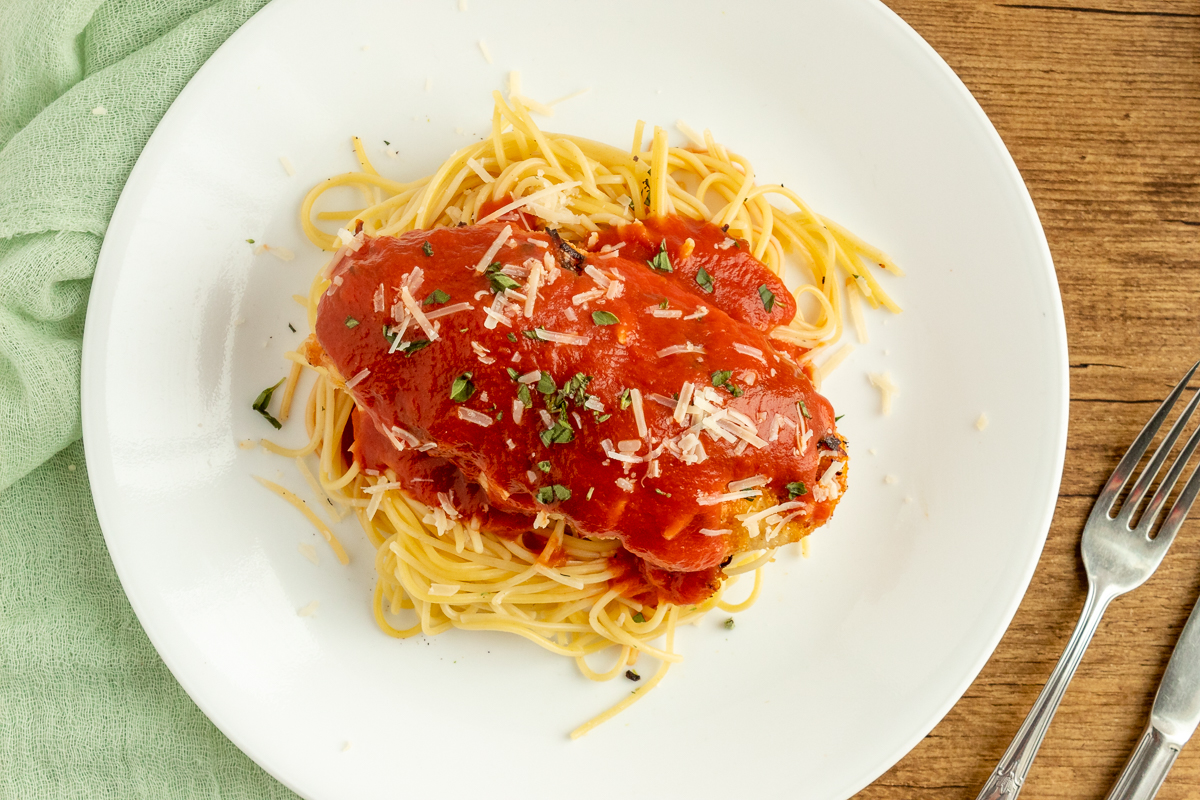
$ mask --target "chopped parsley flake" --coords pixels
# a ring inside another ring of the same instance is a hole
[[[402,346],[405,357],[410,357],[415,352],[429,346],[432,342],[428,340],[414,340]]]
[[[536,384],[537,390],[541,393],[547,395],[554,393],[557,387],[552,375],[548,372],[541,372],[539,379]]]
[[[773,309],[776,301],[776,297],[765,284],[758,286],[758,293],[765,309],[769,314]]]
[[[645,621],[644,615],[639,611],[632,618],[634,622],[640,623],[644,623]]]
[[[517,381],[519,377],[519,373],[515,369],[511,367],[507,367],[506,370],[511,380]]]
[[[659,308],[665,310],[669,309],[669,299],[664,298],[658,305]]]
[[[281,386],[286,379],[284,378],[273,386],[263,390],[258,396],[252,405],[252,409],[261,415],[277,429],[281,429],[281,423],[273,416],[267,410],[272,398],[273,392]]]
[[[700,267],[695,277],[695,281],[700,287],[704,291],[711,294],[714,290],[714,284],[712,276],[702,267]]]
[[[665,244],[665,239],[663,239],[657,252],[647,263],[654,270],[667,273],[673,272],[672,266]]]
[[[539,503],[548,504],[558,501],[564,501],[570,499],[571,495],[571,491],[566,487],[559,484],[554,484],[550,486],[541,487],[536,494],[536,498]]]
[[[518,390],[518,399],[525,407],[532,407],[532,401],[529,389],[527,385],[521,384]]]
[[[511,342],[515,343],[517,340],[515,334],[511,332],[507,332],[507,339]]]
[[[560,419],[551,428],[544,430],[540,433],[540,437],[544,445],[548,447],[552,444],[564,444],[572,441],[574,437],[574,433],[570,426]]]
[[[785,485],[789,495],[789,499],[793,499],[799,496],[807,495],[808,491],[807,488],[803,482],[792,482]]]
[[[617,324],[619,323],[619,319],[613,314],[607,311],[595,311],[591,315],[594,323],[599,326],[605,326]]]
[[[550,461],[544,460],[537,463],[537,467],[544,473],[548,473],[552,470],[552,465]]]
[[[543,341],[539,335],[536,330],[523,330],[522,334],[528,338],[538,341]]]
[[[726,389],[735,397],[740,397],[744,393],[742,389],[731,381],[733,372],[729,370],[720,370],[713,373],[711,379],[713,387]]]
[[[465,372],[454,380],[450,394],[451,399],[460,403],[465,402],[475,393],[475,387],[471,380],[472,376],[472,372]]]
[[[251,238],[249,238],[245,240],[247,243],[254,244],[255,242],[255,240]]]
[[[656,488],[653,490],[658,494],[670,498],[672,494]]]
[[[625,410],[629,408],[632,402],[630,390],[626,387],[618,397],[620,410]]]
[[[439,289],[436,289],[430,293],[423,302],[423,305],[439,304],[443,304],[451,299],[450,295]]]
[[[515,289],[520,287],[520,283],[505,274],[498,272],[493,272],[487,276],[492,288],[493,292],[498,293],[508,289]]]
[[[608,420],[611,416],[611,414],[604,414],[596,417],[596,423],[602,423]]]
[[[843,414],[844,415],[839,415],[835,417],[835,423],[841,420],[845,415]]]
[[[812,416],[807,407],[804,400],[800,399],[798,403],[799,408],[802,414],[805,419],[812,419]]]
[[[346,328],[351,329],[356,327],[360,324],[358,320],[352,317],[347,316],[344,323]]]
[[[726,620],[723,624],[725,628],[730,630],[734,629],[735,625],[735,620],[731,617]]]
[[[424,254],[428,257],[433,257],[433,248],[430,242],[427,239],[424,243],[421,249]]]

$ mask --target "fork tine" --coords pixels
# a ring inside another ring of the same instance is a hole
[[[1200,492],[1200,464],[1193,471],[1187,483],[1176,500],[1154,541],[1165,549],[1170,545]]]
[[[1189,438],[1182,450],[1153,496],[1138,524],[1138,529],[1149,533],[1162,507],[1174,486],[1200,442],[1200,427]],[[1200,398],[1200,391],[1196,394]]]
[[[1128,524],[1174,446],[1178,438],[1186,426],[1190,417],[1200,401],[1200,391],[1196,391],[1156,450],[1150,461],[1136,481],[1134,486],[1118,514],[1117,519]],[[1177,471],[1168,483],[1173,484],[1178,475]],[[1170,487],[1165,479],[1163,484],[1168,486],[1167,490],[1169,494]],[[1186,464],[1186,457],[1182,460]]]
[[[1089,520],[1102,513],[1107,517],[1117,496],[1127,481],[1180,395],[1190,381],[1200,364],[1198,361],[1176,386],[1147,423],[1121,460],[1098,496]]]

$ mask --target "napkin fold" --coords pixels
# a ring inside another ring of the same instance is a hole
[[[0,5],[0,571],[0,798],[293,798],[293,794],[257,767],[218,731],[183,692],[146,638],[117,580],[95,517],[80,440],[80,351],[90,283],[105,230],[121,190],[145,142],[177,94],[213,51],[263,4],[266,0],[10,0]]]

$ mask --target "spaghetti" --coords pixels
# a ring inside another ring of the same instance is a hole
[[[577,737],[645,695],[681,657],[673,649],[674,630],[716,609],[737,613],[755,602],[763,568],[780,544],[800,539],[827,518],[845,486],[845,454],[832,432],[816,446],[804,418],[812,416],[801,398],[793,418],[779,414],[758,433],[717,395],[737,388],[725,373],[713,373],[713,389],[685,382],[681,399],[628,392],[639,438],[655,442],[645,403],[662,399],[678,422],[699,415],[698,432],[708,408],[710,436],[763,448],[783,432],[795,438],[795,453],[823,447],[808,505],[827,503],[825,515],[802,526],[800,501],[772,503],[763,475],[729,483],[729,490],[698,502],[728,509],[729,527],[700,529],[699,536],[730,543],[719,581],[691,603],[647,582],[634,566],[622,540],[579,533],[557,505],[572,493],[557,483],[525,533],[498,533],[458,509],[449,493],[418,500],[412,484],[391,467],[367,466],[359,445],[366,408],[356,409],[355,394],[371,381],[369,368],[344,376],[313,343],[288,357],[317,374],[303,414],[310,440],[294,450],[263,440],[264,448],[296,460],[332,517],[353,512],[376,549],[375,619],[383,632],[398,639],[455,629],[507,631],[574,660],[591,680],[608,680],[629,671],[642,655],[659,660],[657,672],[622,703],[574,731]],[[778,276],[791,255],[812,278],[792,292],[796,301],[809,299],[809,316],[787,297],[795,314],[784,324],[774,324],[758,310],[750,321],[765,331],[761,346],[733,344],[744,363],[783,357],[816,378],[813,355],[841,336],[844,281],[871,307],[899,311],[873,275],[873,264],[898,275],[903,273],[883,254],[810,209],[795,193],[781,185],[757,185],[749,161],[688,130],[695,149],[668,147],[666,131],[654,127],[648,151],[642,148],[644,125],[638,122],[631,151],[539,130],[518,96],[507,102],[496,92],[491,137],[456,152],[433,175],[408,183],[387,180],[374,169],[357,137],[353,145],[362,169],[328,179],[314,188],[303,201],[301,223],[312,243],[334,254],[303,301],[315,332],[321,299],[337,291],[346,262],[372,252],[373,242],[415,231],[504,224],[478,262],[482,274],[523,219],[555,230],[549,241],[522,235],[523,245],[543,248],[548,271],[553,247],[562,241],[563,253],[596,258],[587,268],[596,286],[571,301],[580,308],[620,296],[617,269],[605,274],[594,266],[637,247],[611,234],[624,225],[650,226],[672,216],[710,223],[729,237],[712,248],[742,247]],[[461,310],[450,305],[423,311],[407,285],[399,289],[393,314],[405,323],[383,331],[396,358],[407,358],[416,340],[403,341],[406,329],[424,331],[423,347],[438,339],[441,322]],[[496,330],[508,298],[529,317],[538,298],[540,266],[533,265],[521,290],[493,288],[497,298],[486,324]],[[718,306],[685,312],[662,308],[649,312],[650,319],[699,319],[722,311],[710,277],[702,266],[691,276]],[[364,197],[360,208],[314,212],[321,195],[337,187],[354,187]],[[396,425],[383,429],[397,451],[437,448]],[[333,534],[295,494],[272,484],[267,486],[307,514],[337,553],[342,548]],[[746,572],[754,572],[754,587],[745,601],[729,603],[724,592]],[[569,349],[585,336],[540,329],[531,338]],[[301,371],[294,366],[285,387],[280,418],[286,419]],[[458,417],[488,428],[493,419],[461,404]],[[633,457],[609,443],[606,452],[617,461],[652,463],[654,455]],[[601,421],[599,398],[581,392],[576,400]],[[675,250],[676,270],[700,240],[698,233]],[[776,301],[768,281],[758,290],[768,318]],[[587,659],[605,650],[615,653],[608,667],[595,670]],[[319,229],[313,219],[348,222],[334,235]],[[472,341],[476,356],[484,365],[494,361],[491,349]],[[773,195],[794,207],[786,211],[771,204]],[[658,351],[677,351],[691,357],[690,344]],[[527,404],[513,403],[517,419]],[[315,478],[305,460],[317,461]],[[375,312],[388,305],[376,297]]]

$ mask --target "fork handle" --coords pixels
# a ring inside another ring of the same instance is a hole
[[[1031,765],[1063,696],[1109,604],[1118,593],[1089,581],[1088,593],[1079,621],[1058,662],[1032,708],[995,769],[979,794],[976,800],[1014,800],[1019,794]]]
[[[1149,724],[1120,776],[1108,795],[1106,800],[1153,800],[1180,752],[1180,745],[1176,742],[1169,741],[1163,733]]]

